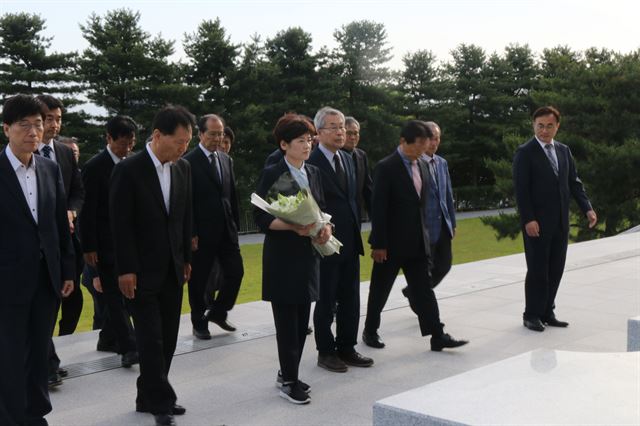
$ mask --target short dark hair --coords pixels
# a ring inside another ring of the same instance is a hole
[[[206,132],[206,124],[209,119],[215,119],[220,121],[224,127],[226,123],[222,117],[216,114],[207,114],[200,117],[197,124],[199,133],[203,133]]]
[[[407,144],[413,144],[417,138],[429,138],[433,137],[433,133],[431,129],[423,122],[419,120],[411,120],[405,124],[401,131],[401,136]]]
[[[38,99],[50,110],[58,108],[60,108],[62,112],[65,112],[65,109],[63,103],[57,98],[51,95],[43,94],[37,96]]]
[[[235,139],[235,135],[233,131],[230,127],[226,126],[224,128],[224,134],[227,138],[228,136],[232,145]]]
[[[195,116],[188,111],[185,107],[178,105],[168,105],[157,112],[153,120],[151,131],[158,130],[163,134],[166,135],[174,134],[178,126],[194,129],[195,125]]]
[[[559,124],[560,120],[560,112],[555,107],[551,106],[544,106],[535,110],[532,116],[532,120],[535,122],[536,118],[548,115],[554,115],[554,116]]]
[[[136,122],[130,117],[125,115],[116,115],[107,121],[106,126],[106,130],[108,135],[114,140],[124,136],[129,136],[136,133],[138,127]]]
[[[316,133],[315,127],[308,118],[298,114],[284,114],[278,121],[273,131],[273,135],[279,147],[281,141],[289,143],[294,139],[308,133],[312,135]]]
[[[19,94],[9,98],[4,102],[2,114],[3,123],[10,125],[17,121],[21,120],[27,117],[35,115],[40,115],[44,121],[45,116],[44,105],[38,98],[30,95]]]

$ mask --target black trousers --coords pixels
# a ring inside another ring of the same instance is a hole
[[[430,246],[432,255],[431,259],[432,263],[431,276],[431,287],[434,288],[441,282],[451,269],[452,263],[452,241],[446,222],[442,219],[442,227],[438,241]]]
[[[397,258],[389,257],[384,263],[374,263],[372,272],[365,325],[365,330],[370,333],[376,332],[380,326],[381,318],[381,313],[388,299],[391,289],[400,269],[403,270],[409,289],[409,298],[410,306],[417,315],[422,336],[431,335],[440,336],[443,332],[443,325],[440,321],[438,303],[430,283],[429,268],[429,258],[423,255],[410,258]]]
[[[38,285],[30,301],[26,304],[12,305],[3,303],[0,307],[0,365],[4,366],[0,388],[0,424],[4,426],[25,425],[47,425],[44,416],[52,410],[48,392],[48,347],[54,325],[54,315],[58,300],[50,282],[45,261],[40,261],[38,268]]]
[[[525,280],[525,311],[523,315],[524,319],[532,319],[537,318],[544,319],[554,316],[555,299],[564,270],[568,243],[568,232],[562,228],[559,220],[557,225],[549,229],[542,229],[539,237],[531,238],[523,231],[523,236],[527,266],[527,272]]]
[[[140,365],[140,375],[137,380],[137,392],[136,405],[142,407],[153,414],[170,414],[171,410],[177,399],[176,395],[168,380],[168,375],[176,346],[179,326],[182,300],[182,283],[178,283],[174,275],[173,268],[169,268],[169,272],[159,292],[144,292],[144,282],[138,281],[138,289],[130,304],[134,322]]]
[[[207,329],[209,323],[202,318],[206,309],[211,309],[213,316],[223,320],[227,318],[227,312],[231,310],[236,302],[244,273],[243,264],[239,246],[225,238],[216,249],[203,247],[193,253],[192,260],[192,274],[191,279],[188,283],[189,299],[191,310],[191,320],[194,329],[200,330]],[[214,263],[215,258],[221,270],[221,280],[217,283],[210,282],[211,274]]]
[[[83,305],[83,296],[80,285],[80,278],[84,265],[81,246],[75,232],[72,236],[73,245],[76,254],[75,258],[76,276],[74,280],[74,291],[67,297],[62,299],[61,304],[61,315],[59,323],[59,336],[71,334],[76,330],[82,311]]]
[[[297,381],[299,377],[299,366],[306,338],[306,335],[310,313],[310,303],[294,304],[286,304],[273,302],[271,303],[276,331],[276,336],[280,368],[284,382],[290,382]]]
[[[117,277],[115,269],[115,265],[107,263],[101,262],[98,265],[98,271],[103,290],[102,297],[105,305],[107,321],[110,329],[112,331],[119,348],[119,353],[123,354],[127,352],[136,350],[136,344],[134,332],[124,298],[119,289]]]
[[[348,353],[354,351],[357,340],[360,312],[360,294],[359,289],[360,285],[359,276],[360,272],[359,257],[356,255],[337,262],[329,259],[321,260],[320,265],[320,292],[319,299],[316,303],[313,317],[316,346],[319,353],[328,353],[336,351]],[[331,328],[334,318],[334,312],[336,321],[336,334],[335,339]]]

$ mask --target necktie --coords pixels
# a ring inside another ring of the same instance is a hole
[[[215,153],[210,154],[211,163],[216,181],[220,186],[222,182],[222,181],[220,169],[219,167],[217,153],[213,152]]]
[[[346,192],[347,188],[347,186],[346,175],[341,163],[341,160],[338,153],[336,153],[333,158],[334,159],[336,176],[337,176],[341,189]]]
[[[415,188],[419,198],[421,197],[422,187],[422,179],[421,179],[417,161],[413,160],[411,163],[412,178],[414,185]]]
[[[550,162],[555,175],[558,176],[558,166],[557,161],[552,151],[554,148],[553,144],[550,143],[545,145],[545,152]]]
[[[46,158],[51,159],[51,152],[52,150],[50,146],[48,145],[44,145],[42,149],[42,155]]]

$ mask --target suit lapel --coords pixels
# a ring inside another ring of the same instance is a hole
[[[0,179],[8,190],[14,197],[22,209],[25,214],[29,216],[35,226],[35,222],[29,209],[27,200],[25,198],[16,175],[4,151],[0,152]],[[9,149],[8,147],[4,149]]]
[[[220,186],[218,179],[215,174],[213,167],[209,159],[205,154],[200,147],[196,147],[199,153],[197,157],[201,167],[202,167],[209,179],[215,184],[218,189]]]
[[[317,151],[315,154],[317,158],[317,166],[327,174],[329,175],[331,179],[338,191],[346,196],[339,182],[335,171],[333,167],[329,161],[320,148],[316,147],[315,151]],[[343,159],[345,158],[341,157],[341,161],[343,162],[343,169],[345,168]],[[336,154],[338,156],[340,151],[337,151]]]
[[[410,176],[404,161],[398,152],[396,150],[395,154],[397,166],[400,172],[400,179],[404,181],[406,186],[410,189],[410,193],[418,199],[418,195],[415,188],[412,177]],[[423,178],[422,192],[423,194],[426,187],[425,183]],[[420,164],[420,161],[417,162]]]

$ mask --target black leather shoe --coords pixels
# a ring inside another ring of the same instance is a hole
[[[410,287],[406,286],[401,290],[403,295],[408,299],[409,297],[409,288]]]
[[[64,368],[60,367],[59,367],[57,371],[58,375],[62,378],[64,378],[68,376],[68,370]]]
[[[536,318],[532,319],[523,319],[523,325],[527,328],[531,330],[539,332],[543,332],[545,330],[545,326],[539,318]]]
[[[430,342],[431,346],[431,350],[438,352],[445,348],[454,348],[459,347],[465,345],[470,342],[464,340],[457,340],[448,334],[444,334],[437,337],[432,336]]]
[[[236,331],[236,327],[225,318],[216,317],[214,311],[207,309],[204,314],[203,318],[217,325],[224,330],[231,332]]]
[[[63,382],[61,377],[60,376],[57,372],[53,372],[55,373],[50,374],[48,380],[48,385],[49,389],[62,385]]]
[[[172,407],[171,414],[172,415],[184,415],[186,412],[186,408],[178,404],[176,404]],[[136,411],[142,413],[147,413],[150,411],[149,410],[142,406],[137,404],[136,407]]]
[[[366,331],[363,331],[362,338],[363,342],[368,346],[375,348],[384,348],[385,344],[377,333],[370,333]]]
[[[197,339],[204,340],[209,340],[211,339],[211,335],[208,329],[199,330],[194,328],[193,330],[193,334]]]
[[[155,421],[156,426],[177,426],[177,425],[173,416],[174,415],[168,414],[163,414],[161,415],[154,415]]]
[[[110,352],[119,353],[119,347],[117,343],[113,342],[106,342],[102,340],[98,340],[96,350],[102,352]]]
[[[329,371],[343,373],[349,370],[344,361],[340,359],[336,353],[329,353],[327,354],[318,354],[318,358],[317,365]]]
[[[545,319],[541,320],[545,325],[553,327],[559,327],[564,328],[569,326],[568,322],[558,320],[555,316]]]
[[[133,366],[134,364],[138,364],[139,363],[139,359],[138,352],[136,351],[129,351],[122,355],[121,360],[121,366],[125,368],[129,368]]]
[[[342,352],[338,352],[338,356],[343,362],[349,366],[362,367],[371,367],[374,363],[373,359],[362,355],[356,351],[351,352],[347,353]]]

